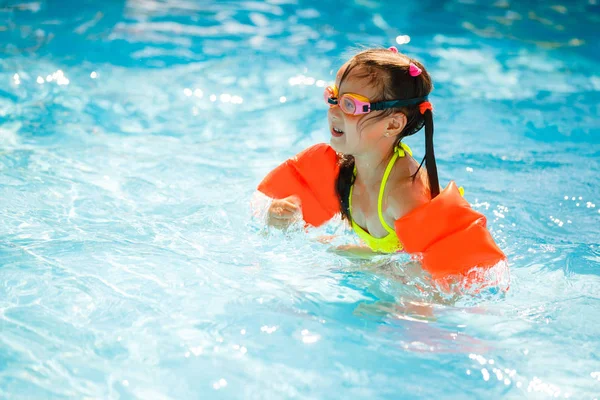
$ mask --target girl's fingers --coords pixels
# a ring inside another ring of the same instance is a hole
[[[278,213],[282,213],[286,212],[291,213],[295,213],[299,211],[300,207],[299,203],[296,203],[292,200],[288,200],[291,198],[285,198],[287,199],[282,199],[273,204],[271,208],[274,212]]]
[[[294,213],[300,210],[300,209],[299,205],[289,202],[285,202],[281,204],[282,209],[289,212]]]
[[[293,215],[294,214],[286,213],[274,213],[269,216],[273,219],[282,220],[288,220],[292,219]]]
[[[270,214],[274,217],[280,219],[290,219],[295,218],[298,214],[299,209],[290,208],[284,206],[280,207],[274,208]]]
[[[288,197],[287,198],[283,200],[285,200],[300,207],[301,203],[301,201],[299,197],[295,195],[293,195]]]

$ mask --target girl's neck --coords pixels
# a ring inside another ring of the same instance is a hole
[[[376,150],[372,152],[354,156],[356,169],[357,180],[366,185],[374,184],[381,181],[391,156],[389,151]]]

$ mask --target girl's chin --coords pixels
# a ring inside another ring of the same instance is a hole
[[[330,145],[333,150],[340,154],[347,155],[354,155],[354,151],[353,150],[348,148],[347,144],[342,140],[339,139],[341,138],[336,138],[332,137],[330,141]]]
[[[341,137],[330,136],[330,144],[332,148],[338,152],[342,152],[343,145],[344,143],[343,136]]]

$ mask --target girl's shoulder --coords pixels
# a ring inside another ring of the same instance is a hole
[[[392,217],[396,220],[399,219],[421,205],[426,204],[430,199],[429,187],[427,179],[427,175],[424,168],[417,171],[410,167],[408,163],[399,163],[399,169],[388,184],[389,186],[387,198],[388,208]]]

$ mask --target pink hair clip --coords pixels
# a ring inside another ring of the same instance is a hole
[[[398,49],[394,46],[392,46],[387,49],[394,53],[398,53]]]
[[[413,77],[419,76],[422,72],[422,70],[414,64],[411,62],[409,65],[409,74]]]

